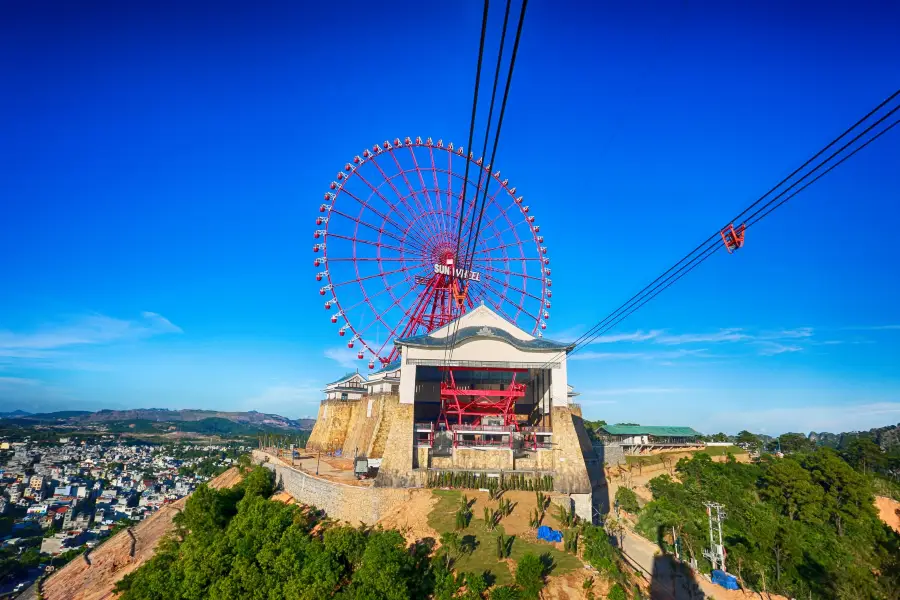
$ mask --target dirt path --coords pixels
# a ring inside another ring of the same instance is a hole
[[[875,503],[877,509],[880,517],[885,523],[898,533],[900,533],[900,502],[891,499],[886,497],[876,496]]]

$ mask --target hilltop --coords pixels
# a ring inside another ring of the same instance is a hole
[[[837,449],[844,448],[852,439],[866,438],[870,439],[884,450],[889,451],[895,447],[900,446],[900,424],[876,428],[865,431],[858,431],[837,433],[823,432],[809,432],[808,439],[819,446],[825,446]]]
[[[146,409],[83,411],[64,411],[45,413],[29,414],[19,411],[0,416],[5,423],[26,426],[31,425],[76,426],[107,426],[110,430],[125,429],[159,429],[167,424],[173,429],[211,433],[227,433],[261,431],[298,432],[311,430],[315,421],[311,419],[292,420],[282,416],[254,411],[242,412],[184,409],[177,410],[152,408]]]

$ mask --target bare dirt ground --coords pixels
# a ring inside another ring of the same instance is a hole
[[[585,592],[583,586],[585,580],[591,576],[590,572],[584,569],[580,569],[560,576],[552,576],[547,579],[547,585],[542,593],[542,597],[557,600],[583,600],[585,597]],[[605,591],[606,586],[600,583],[595,576],[595,581],[593,589],[595,597],[603,598],[606,594],[602,594],[601,590]]]
[[[120,532],[84,556],[76,558],[45,581],[42,586],[43,597],[49,600],[103,600],[117,597],[113,591],[114,585],[127,574],[135,570],[152,557],[160,540],[174,528],[173,519],[183,508],[188,498],[183,498],[164,507],[132,528]],[[235,467],[209,482],[210,487],[217,489],[233,486],[241,480],[241,474]],[[33,598],[37,597],[36,585],[30,589]]]
[[[401,532],[409,544],[426,538],[438,540],[439,534],[428,525],[428,517],[438,500],[429,490],[423,489],[410,490],[410,496],[409,500],[396,506],[377,523],[386,529],[395,529]]]
[[[896,532],[900,533],[900,506],[900,502],[891,499],[886,497],[877,496],[875,500],[875,504],[881,519]]]

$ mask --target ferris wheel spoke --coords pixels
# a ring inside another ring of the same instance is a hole
[[[399,273],[406,272],[411,268],[405,266],[404,267],[391,271],[375,273],[371,275],[361,276],[356,279],[353,279],[336,283],[332,283],[332,286],[336,288],[345,285],[379,277],[383,277]],[[424,266],[424,262],[420,263]]]
[[[340,258],[335,258],[329,257],[326,262],[407,262],[412,259],[398,257],[394,258],[388,257],[379,258],[377,257],[373,258],[369,257],[353,258],[342,257]]]
[[[390,154],[398,170],[399,174],[402,178],[410,192],[417,207],[420,212],[419,214],[427,215],[428,213],[407,176],[407,170],[403,169],[396,154],[392,151]],[[432,227],[432,232],[435,236],[439,230]],[[430,225],[434,226],[436,222],[432,219]],[[415,170],[418,170],[417,165]]]
[[[508,257],[479,257],[475,259],[478,263],[483,262],[494,262],[501,261],[499,262],[522,261],[539,261],[542,259],[535,257],[524,257],[526,258],[516,257],[512,258]]]
[[[506,229],[500,230],[494,225],[494,221],[490,223],[489,226],[494,228],[495,233],[482,239],[486,242],[492,239],[497,239],[501,237],[504,233],[511,232],[515,232],[517,227],[528,222],[523,219],[523,220],[516,223],[512,224],[508,227]],[[496,221],[497,219],[493,220]]]
[[[335,214],[357,223],[374,231],[384,235],[401,243],[409,244],[408,246],[423,253],[424,253],[424,249],[422,247],[409,242],[398,236],[384,229],[352,216],[332,208],[331,213]]]
[[[408,146],[413,162],[413,163],[429,208],[432,219],[435,223],[438,234],[442,231],[441,223],[436,216],[436,210],[433,204],[421,170],[419,166],[418,161],[412,146]]]
[[[410,249],[401,248],[364,239],[346,236],[334,233],[329,233],[327,237],[342,239],[356,243],[365,244],[387,249],[394,250],[402,254],[411,254],[414,256],[419,256],[408,251]]]
[[[541,277],[526,274],[513,271],[504,270],[495,268],[488,265],[483,265],[477,268],[482,269],[494,272],[503,274],[514,277],[521,277],[525,279],[529,279],[537,281],[544,281]],[[509,259],[510,262],[518,261],[523,259]]]
[[[491,281],[496,283],[501,286],[512,290],[521,294],[542,302],[543,300],[542,298],[528,292],[526,290],[520,289],[508,283],[499,280],[488,274],[485,274],[485,278]]]
[[[512,209],[516,208],[517,204],[513,203],[504,208],[499,206],[499,204],[495,204],[498,208],[498,214],[493,217],[488,223],[488,227],[493,227],[500,218],[505,216],[508,220],[508,212]],[[524,219],[519,224],[526,222]]]
[[[485,289],[489,289],[499,298],[504,302],[514,307],[515,307],[516,311],[521,312],[527,315],[536,321],[540,319],[529,312],[521,305],[517,304],[510,299],[506,294],[501,294],[491,286],[486,286]],[[515,323],[517,319],[513,318],[511,322]]]
[[[407,230],[396,223],[388,216],[382,213],[366,201],[361,199],[345,188],[342,188],[341,191],[349,196],[365,208],[371,211],[392,225],[405,235]],[[356,172],[357,176],[368,184],[373,190],[376,193],[391,207],[392,212],[403,218],[409,225],[409,229],[413,224],[406,220],[405,215],[399,211],[385,198],[360,175],[357,170]],[[424,243],[424,239],[418,238],[419,243]]]
[[[404,314],[408,313],[409,309],[404,309],[399,303],[418,287],[413,285],[403,294],[398,298],[397,298],[386,308],[380,313],[371,302],[368,302],[370,307],[372,308],[375,319],[364,328],[356,333],[361,336],[366,331],[376,322],[380,322],[387,328],[392,331],[395,331],[397,324],[392,328],[383,318],[392,308],[399,307]],[[390,287],[395,287],[399,284]]]
[[[446,236],[448,229],[447,219],[444,216],[444,210],[441,198],[441,194],[440,185],[438,181],[437,174],[438,173],[435,161],[433,148],[429,146],[428,148],[431,164],[431,168],[434,184],[435,198],[438,208],[438,212],[441,216],[441,220],[442,226],[441,230],[444,236]]]
[[[371,160],[381,174],[385,181],[393,191],[399,200],[403,203],[412,219],[412,222],[409,228],[414,229],[418,228],[417,233],[424,235],[424,239],[430,238],[434,232],[429,230],[422,219],[416,219],[417,210],[411,207],[404,197],[393,183],[393,179],[396,175],[390,176],[389,177],[373,155]],[[391,153],[392,158],[396,161],[396,157]]]
[[[362,299],[344,309],[345,313],[348,313],[353,310],[367,303],[369,299],[374,299],[384,294],[388,293],[389,289],[387,288],[382,288],[381,290],[370,295],[364,295]]]
[[[484,301],[488,303],[502,316],[512,323],[516,323],[516,319],[510,315],[503,309],[501,305],[487,297],[486,295],[480,295],[479,299]],[[495,290],[489,287],[482,288],[491,291],[501,300],[505,298]]]
[[[467,241],[470,241],[475,232],[479,201],[482,191],[489,187],[491,180],[490,175],[485,173],[483,169],[479,169],[479,178],[476,187],[474,198],[470,203],[471,210],[469,216],[463,224],[464,228],[468,231]],[[471,256],[471,250],[467,242],[467,246],[463,250],[462,263],[464,266],[469,264]]]
[[[518,242],[506,244],[487,249],[483,249],[476,252],[473,254],[479,254],[501,250],[506,248],[515,247],[521,247],[522,243],[521,241],[516,241]]]

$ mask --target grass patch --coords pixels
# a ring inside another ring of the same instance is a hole
[[[506,563],[497,559],[496,550],[496,534],[504,531],[501,521],[494,531],[487,531],[480,513],[482,505],[477,505],[472,510],[473,514],[468,527],[457,532],[464,541],[470,535],[469,541],[475,544],[474,552],[459,557],[454,567],[456,571],[489,572],[494,585],[505,585],[513,582],[512,576]],[[555,564],[550,575],[561,575],[582,567],[582,563],[575,556],[559,550],[547,543],[529,541],[516,536],[512,543],[509,558],[517,561],[528,552],[538,555],[548,553]],[[455,531],[455,515],[463,493],[455,490],[432,490],[438,501],[428,517],[428,524],[439,533]],[[516,510],[526,510],[526,507],[516,507]]]
[[[711,456],[720,456],[728,454],[732,454],[736,455],[741,454],[747,454],[747,451],[738,446],[726,446],[722,447],[718,446],[708,447],[698,452],[698,454],[707,454]]]

